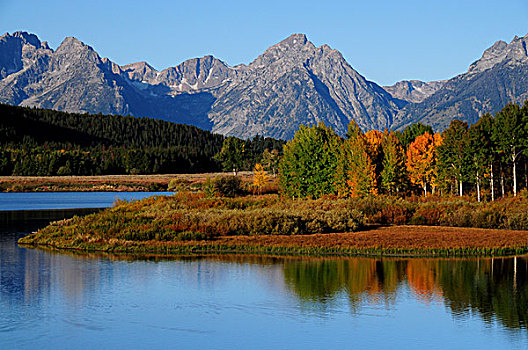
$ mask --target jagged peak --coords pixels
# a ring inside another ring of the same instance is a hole
[[[267,49],[264,54],[268,51],[280,50],[281,51],[293,50],[295,51],[299,50],[308,45],[314,48],[316,47],[308,40],[306,35],[301,33],[294,33],[285,39]]]
[[[301,46],[305,45],[308,41],[307,37],[305,34],[301,33],[295,33],[290,35],[290,36],[278,43],[279,45],[282,44],[286,44],[290,46],[297,45],[301,45]]]
[[[57,51],[68,50],[74,48],[82,48],[87,49],[91,51],[95,51],[92,47],[86,44],[74,37],[70,36],[71,37],[66,37],[62,42],[57,50]]]
[[[173,67],[169,67],[163,71],[170,70],[176,70],[185,69],[185,67],[201,65],[203,65],[211,67],[215,65],[215,63],[217,63],[228,68],[230,68],[231,67],[221,60],[211,55],[206,55],[202,57],[197,57],[188,59]]]
[[[145,61],[138,61],[140,62],[135,62],[128,64],[125,65],[121,67],[122,69],[127,70],[131,69],[134,70],[141,69],[145,69],[158,72],[157,71],[157,70]]]
[[[0,37],[0,39],[9,38],[18,38],[22,40],[22,41],[38,48],[40,48],[42,44],[37,36],[34,34],[23,31],[16,31],[11,35],[8,33],[6,33]]]
[[[212,55],[206,55],[202,57],[197,57],[184,61],[183,63],[191,61],[199,61],[214,62],[212,61],[220,62],[224,64],[225,64],[223,61],[217,58]]]
[[[500,41],[497,41],[489,48],[484,51],[485,52],[490,50],[503,49],[507,47],[508,45],[508,43],[502,40],[498,40]],[[513,40],[512,41],[513,43]]]
[[[295,33],[267,49],[252,62],[249,66],[258,67],[265,66],[285,58],[297,57],[300,52],[313,51],[315,47],[307,38],[305,34]]]
[[[340,51],[332,48],[328,45],[327,44],[323,44],[318,48],[323,54],[324,55],[333,57],[339,60],[339,59],[344,60],[346,61]]]
[[[524,41],[528,40],[528,35],[521,37],[515,35],[511,42],[509,44],[502,40],[497,41],[491,46],[483,52],[481,58],[471,64],[467,73],[474,73],[481,72],[488,69],[505,60],[515,58],[524,60],[527,55],[526,49],[520,50],[516,50],[514,49],[520,45],[524,47]]]

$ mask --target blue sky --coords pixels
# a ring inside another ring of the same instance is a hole
[[[101,56],[109,58],[120,65],[145,60],[159,70],[176,65],[187,59],[211,54],[231,65],[250,62],[267,48],[293,33],[305,33],[316,46],[327,44],[343,53],[348,62],[362,75],[382,85],[391,84],[402,79],[436,80],[449,78],[466,70],[471,63],[480,57],[484,50],[498,40],[510,41],[514,35],[523,36],[528,33],[528,0],[458,0],[426,1],[422,0],[308,1],[267,0],[262,2],[246,1],[177,1],[116,1],[0,0],[0,29],[2,33],[23,30],[37,34],[41,40],[47,41],[55,49],[66,36],[73,36],[95,48]]]

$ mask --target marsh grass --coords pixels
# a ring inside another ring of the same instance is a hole
[[[502,255],[526,253],[528,245],[528,231],[512,231],[528,229],[528,199],[520,197],[505,199],[490,203],[479,203],[457,198],[405,199],[381,196],[368,198],[340,199],[330,196],[316,200],[294,200],[272,195],[233,197],[210,196],[202,192],[181,191],[171,196],[156,196],[133,202],[116,202],[114,207],[91,215],[55,222],[34,234],[21,239],[19,243],[71,249],[136,252],[183,253],[240,252],[289,254],[326,254],[349,255],[359,254],[482,255]],[[370,230],[353,234],[373,225],[421,225],[393,227],[391,231]],[[452,227],[486,228],[495,230],[470,229],[466,231]]]

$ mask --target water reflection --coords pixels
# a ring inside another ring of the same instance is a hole
[[[0,285],[2,291],[17,294],[23,290],[23,302],[31,302],[33,298],[59,291],[68,300],[82,303],[83,295],[94,294],[89,289],[121,280],[123,274],[133,273],[135,282],[139,285],[147,285],[153,277],[153,263],[178,260],[170,274],[191,283],[211,288],[225,278],[231,269],[223,269],[217,264],[242,265],[257,265],[259,277],[267,280],[268,287],[282,291],[286,289],[293,293],[303,305],[316,311],[323,311],[333,306],[337,297],[345,293],[351,312],[359,312],[364,305],[371,303],[383,304],[388,307],[406,296],[405,291],[410,291],[416,300],[425,303],[442,301],[455,318],[463,318],[476,313],[486,322],[491,324],[497,320],[508,328],[527,328],[528,314],[528,261],[526,257],[473,259],[377,259],[365,258],[331,259],[307,259],[230,255],[199,257],[130,256],[122,255],[88,254],[34,250],[29,252],[19,249],[14,260],[16,264],[23,261],[24,268],[20,271],[6,269],[2,264],[5,259],[3,250],[0,262]],[[125,264],[127,262],[145,262],[135,266],[132,273]],[[107,266],[113,262],[113,269]]]
[[[43,225],[33,222],[29,226],[0,229],[0,310],[4,311],[0,320],[0,348],[20,347],[21,341],[33,347],[44,340],[71,334],[70,346],[81,332],[85,347],[96,347],[94,340],[104,336],[112,341],[108,346],[122,347],[126,344],[132,345],[147,328],[150,339],[167,339],[166,332],[178,332],[182,347],[208,347],[207,337],[211,336],[226,347],[243,339],[250,348],[255,339],[270,347],[285,347],[289,344],[318,341],[321,348],[338,336],[342,340],[359,341],[359,347],[368,347],[371,343],[361,343],[384,334],[386,338],[379,338],[379,345],[388,338],[401,339],[401,347],[405,346],[407,337],[416,337],[416,327],[427,334],[417,346],[422,348],[448,341],[473,345],[476,338],[484,345],[500,345],[504,338],[485,329],[507,330],[522,347],[527,344],[528,286],[528,258],[446,259],[289,258],[278,257],[229,255],[198,257],[133,256],[83,253],[21,248],[16,245],[16,238]],[[453,320],[469,325],[462,336]],[[239,330],[242,324],[249,336],[242,339]],[[8,334],[10,342],[2,343],[2,334]],[[273,337],[277,334],[289,334],[281,340]],[[54,324],[55,328],[35,326]],[[304,329],[304,334],[294,336],[300,329]]]
[[[477,314],[490,324],[497,320],[509,328],[526,328],[528,313],[528,260],[524,257],[510,258],[468,259],[408,259],[404,260],[390,259],[368,259],[364,258],[311,260],[305,261],[288,260],[283,263],[285,281],[300,300],[317,304],[323,304],[332,300],[335,296],[344,291],[348,294],[351,308],[357,311],[367,300],[382,302],[389,305],[398,298],[404,296],[403,289],[407,288],[415,295],[416,299],[425,302],[442,300],[455,317],[466,317],[472,314]]]

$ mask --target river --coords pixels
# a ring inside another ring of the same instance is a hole
[[[97,254],[87,255],[21,248],[15,243],[18,238],[55,219],[74,212],[46,210],[44,219],[41,211],[30,211],[0,228],[0,349],[69,348],[73,349],[114,348],[254,349],[341,349],[345,348],[408,349],[525,349],[528,345],[528,261],[525,257],[468,259],[289,258],[248,256],[219,256],[186,258],[134,257]],[[10,197],[12,208],[29,207],[28,197]],[[83,196],[76,194],[77,201],[70,208],[84,208]],[[53,209],[52,204],[42,209]]]

